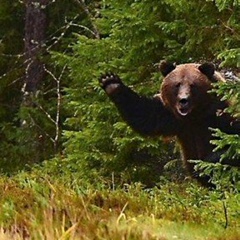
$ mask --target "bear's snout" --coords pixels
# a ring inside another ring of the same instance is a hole
[[[188,105],[189,103],[188,98],[183,98],[179,100],[179,104],[184,107]]]
[[[180,116],[185,116],[189,114],[190,113],[192,109],[190,99],[187,97],[183,97],[185,98],[180,98],[177,105],[177,110],[178,114],[182,115]]]

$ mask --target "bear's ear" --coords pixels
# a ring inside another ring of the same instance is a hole
[[[174,64],[170,63],[166,62],[168,61],[162,60],[164,61],[161,61],[159,65],[159,69],[162,74],[164,77],[168,75],[171,71],[173,71],[176,67]]]
[[[210,79],[212,79],[215,71],[215,67],[214,64],[210,63],[205,63],[201,64],[198,68],[200,71]]]

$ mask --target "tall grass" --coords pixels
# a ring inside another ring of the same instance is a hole
[[[141,239],[148,240],[156,239],[161,240],[174,240],[178,239],[187,240],[226,240],[235,240],[240,239],[240,212],[239,208],[240,198],[239,194],[225,193],[225,196],[215,191],[210,191],[190,183],[180,185],[173,183],[165,183],[157,188],[145,189],[139,184],[127,185],[121,188],[113,190],[103,185],[98,187],[81,182],[70,184],[54,180],[50,176],[41,177],[25,174],[12,178],[0,177],[0,184],[0,239],[6,240],[33,239],[45,239],[50,240],[54,239],[85,240],[95,239],[114,240],[121,240],[126,239],[137,240]]]

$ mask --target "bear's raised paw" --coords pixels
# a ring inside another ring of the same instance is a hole
[[[101,87],[105,90],[108,95],[112,94],[118,89],[121,84],[122,86],[122,82],[118,75],[111,73],[106,73],[108,74],[101,75],[101,77],[99,79],[99,83]]]

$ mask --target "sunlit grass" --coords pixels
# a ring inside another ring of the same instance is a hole
[[[14,240],[23,239],[91,239],[118,240],[129,239],[134,240],[142,239],[174,240],[178,239],[187,240],[235,240],[240,239],[240,222],[239,205],[240,199],[239,195],[229,194],[223,199],[219,194],[189,183],[182,185],[167,183],[159,188],[149,189],[143,189],[141,185],[127,185],[123,188],[112,190],[106,187],[98,188],[80,182],[71,187],[55,181],[51,181],[51,177],[36,177],[24,175],[13,179],[2,177],[0,181],[0,239]],[[224,213],[223,201],[227,207],[227,217]]]

